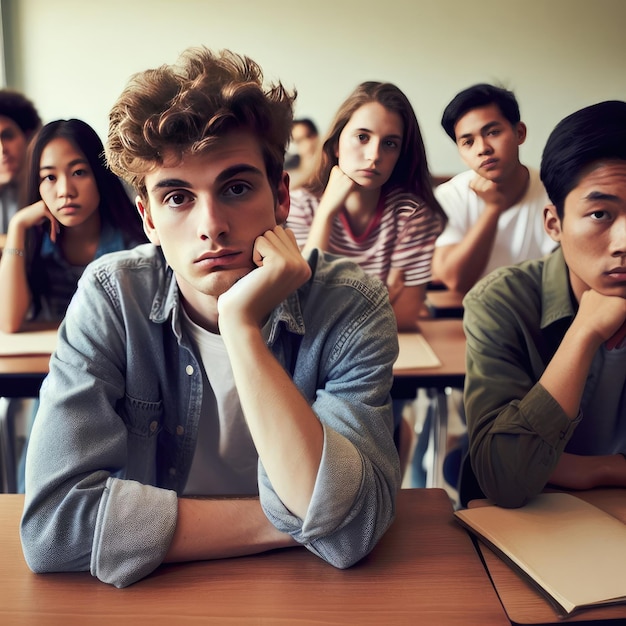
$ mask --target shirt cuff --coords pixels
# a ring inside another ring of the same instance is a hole
[[[521,402],[519,408],[521,413],[531,427],[547,444],[556,449],[563,450],[565,446],[574,433],[576,427],[582,419],[582,415],[580,411],[574,420],[570,419],[561,406],[554,398],[540,383],[536,384]]]

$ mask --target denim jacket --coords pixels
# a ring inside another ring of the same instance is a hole
[[[26,561],[35,572],[90,570],[93,576],[122,588],[151,573],[165,558],[177,521],[177,499],[183,492],[193,457],[202,403],[203,375],[197,356],[181,331],[179,289],[159,249],[147,243],[132,250],[106,255],[86,268],[59,332],[58,345],[41,390],[39,408],[28,448],[25,505],[20,531]],[[372,549],[394,518],[396,492],[400,484],[399,462],[393,441],[390,395],[392,368],[398,350],[395,320],[384,286],[348,261],[314,252],[309,258],[313,277],[272,312],[268,345],[309,402],[324,427],[324,448],[312,499],[305,520],[294,516],[280,501],[259,461],[258,473],[259,497],[265,514],[274,525],[330,563],[341,568],[352,565]]]

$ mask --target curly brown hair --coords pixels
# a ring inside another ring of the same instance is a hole
[[[236,130],[249,130],[259,139],[270,184],[275,191],[282,177],[284,156],[290,137],[296,91],[288,92],[279,81],[264,88],[262,69],[250,58],[225,50],[215,53],[204,47],[194,47],[185,51],[176,65],[166,65],[134,74],[110,112],[106,156],[111,169],[130,184],[146,200],[145,174],[162,163],[164,155],[182,160],[185,155],[202,153],[214,146],[222,137]]]

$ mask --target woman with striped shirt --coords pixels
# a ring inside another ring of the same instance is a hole
[[[312,179],[304,187],[293,192],[287,226],[293,230],[305,256],[313,248],[350,257],[366,271],[379,277],[388,287],[399,330],[415,330],[417,318],[423,305],[426,285],[431,278],[431,262],[435,241],[445,225],[446,216],[434,197],[424,146],[415,113],[403,92],[392,83],[366,82],[358,86],[341,106],[324,141],[318,165]]]

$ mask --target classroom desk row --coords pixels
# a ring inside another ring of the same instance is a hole
[[[449,387],[462,387],[465,373],[465,339],[460,319],[425,319],[419,321],[419,330],[439,361],[437,365],[416,367],[394,371],[394,381],[392,389],[392,397],[399,399],[414,400],[419,388],[427,388],[433,390],[432,399],[435,418],[429,435],[432,439],[433,454],[428,472],[427,487],[443,486],[442,469],[447,437],[447,398],[444,390]],[[35,397],[48,370],[49,353],[7,356],[0,356],[0,397]],[[411,337],[406,335],[400,335],[401,351],[403,342]],[[11,336],[12,340],[19,339],[19,334]]]
[[[563,620],[539,592],[487,548],[477,548],[467,532],[454,520],[452,505],[442,489],[407,489],[399,491],[395,521],[371,554],[348,570],[337,570],[303,548],[286,549],[247,557],[161,566],[151,575],[122,591],[100,582],[86,572],[33,575],[23,559],[18,530],[24,500],[22,495],[0,495],[0,623],[8,626],[14,624],[59,625],[192,624],[299,626],[360,625],[495,626],[513,624],[560,624],[567,622],[622,625],[626,619],[626,604],[590,609]],[[604,490],[589,492],[588,499],[626,523],[626,490]]]
[[[435,320],[425,319],[419,321],[419,330],[441,363],[433,366],[417,366],[413,368],[394,371],[394,382],[392,390],[393,397],[413,399],[417,389],[427,387],[442,388],[450,386],[462,386],[465,373],[464,353],[465,349],[465,341],[461,321],[457,319],[441,319]],[[42,381],[47,373],[50,353],[45,350],[41,353],[34,353],[30,347],[31,354],[2,355],[0,349],[0,396],[11,397],[33,397],[37,395]],[[408,335],[399,335],[401,344]],[[19,340],[19,333],[10,337]]]

